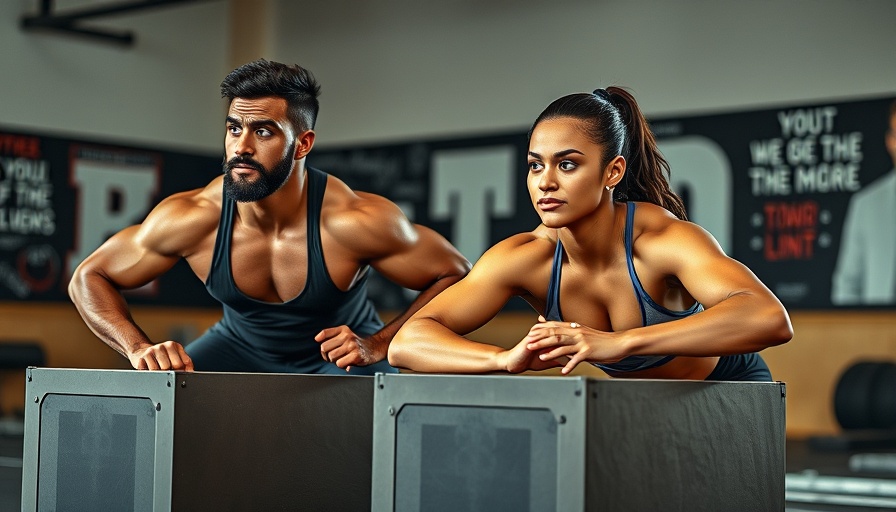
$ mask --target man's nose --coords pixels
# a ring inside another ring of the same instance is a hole
[[[251,142],[251,138],[247,132],[243,132],[237,139],[234,148],[234,154],[238,156],[245,155],[254,155],[254,147]]]

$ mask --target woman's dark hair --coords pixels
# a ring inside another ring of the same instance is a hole
[[[261,59],[240,66],[227,75],[221,85],[221,96],[232,100],[237,97],[250,99],[271,96],[284,98],[288,104],[287,115],[296,130],[301,131],[313,129],[319,109],[318,97],[320,93],[320,87],[311,72],[297,65],[287,65],[277,62]]]
[[[601,164],[603,168],[618,155],[624,156],[627,164],[623,178],[615,187],[614,197],[621,201],[645,201],[664,207],[682,220],[688,220],[684,205],[680,197],[672,191],[669,185],[670,166],[657,148],[656,141],[647,121],[640,110],[633,96],[625,89],[618,87],[596,90],[592,93],[578,93],[565,96],[554,101],[537,117],[529,133],[530,139],[533,130],[541,121],[561,117],[570,117],[580,120],[585,124],[588,137],[596,144],[604,148],[604,160]]]

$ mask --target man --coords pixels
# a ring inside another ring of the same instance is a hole
[[[833,275],[831,300],[834,305],[883,305],[896,303],[896,230],[893,225],[896,220],[896,101],[890,105],[888,129],[885,136],[885,146],[894,163],[894,169],[874,181],[852,196],[845,218],[837,264]]]
[[[160,202],[139,225],[129,227],[111,237],[77,268],[68,287],[70,296],[90,329],[103,341],[129,359],[134,369],[311,373],[363,373],[397,371],[384,362],[391,337],[411,314],[466,273],[470,265],[443,237],[424,227],[410,223],[395,204],[379,196],[353,191],[338,179],[304,165],[314,143],[319,87],[312,75],[302,67],[261,60],[237,68],[222,81],[222,95],[231,102],[226,120],[224,173],[203,188],[174,194]],[[225,307],[222,319],[186,348],[174,339],[155,344],[133,321],[120,290],[138,288],[165,273],[183,257],[208,290]],[[421,291],[408,309],[384,327],[365,293],[369,266],[403,287]]]

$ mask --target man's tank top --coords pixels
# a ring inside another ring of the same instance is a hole
[[[247,296],[238,289],[232,276],[231,257],[231,240],[236,209],[235,202],[225,196],[222,201],[222,212],[210,272],[206,281],[206,287],[210,294],[223,304],[223,317],[217,327],[222,328],[236,341],[253,348],[270,361],[286,362],[311,373],[324,362],[320,356],[320,344],[313,339],[323,329],[347,324],[357,335],[368,336],[380,330],[383,325],[367,295],[367,268],[363,276],[349,291],[342,291],[332,281],[325,265],[320,235],[320,216],[327,180],[327,173],[307,167],[308,179],[307,202],[307,263],[305,288],[298,296],[284,303],[265,302]]]
[[[635,202],[628,202],[627,207],[624,240],[627,265],[629,273],[640,309],[643,327],[675,320],[703,311],[703,307],[700,303],[696,303],[690,308],[684,311],[672,311],[656,303],[644,290],[634,269],[632,253],[632,242],[635,206]],[[545,318],[551,321],[562,321],[559,298],[560,281],[563,255],[563,244],[558,240],[553,260],[551,277],[547,296]],[[675,356],[630,356],[615,363],[609,364],[591,363],[611,375],[658,367],[672,360]]]

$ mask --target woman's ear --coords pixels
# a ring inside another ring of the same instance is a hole
[[[611,160],[606,169],[606,180],[605,184],[608,189],[612,189],[623,179],[626,169],[626,160],[620,155]]]
[[[296,139],[296,145],[293,157],[294,160],[299,160],[305,157],[311,150],[314,144],[315,138],[315,132],[312,130],[306,130],[298,135]]]

